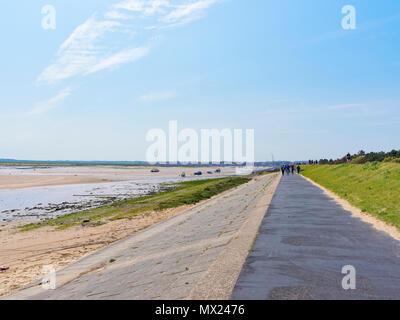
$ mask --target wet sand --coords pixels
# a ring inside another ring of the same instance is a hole
[[[222,177],[230,175],[234,170],[225,167],[222,173],[216,173],[214,168],[187,168],[177,167],[159,168],[160,172],[154,173],[150,172],[151,168],[143,167],[106,167],[102,166],[66,167],[32,167],[26,166],[0,167],[0,221],[9,222],[43,220],[54,218],[64,214],[90,209],[109,204],[113,202],[130,199],[150,193],[158,192],[164,188],[162,184],[171,184],[184,181]],[[203,176],[194,176],[194,172],[202,170]],[[182,172],[186,172],[186,178],[181,177]]]
[[[214,172],[216,168],[187,168],[177,167],[157,168],[161,171],[157,173],[150,172],[150,168],[139,167],[135,168],[127,167],[104,167],[100,166],[74,167],[46,167],[42,168],[26,167],[19,167],[0,167],[0,190],[9,190],[22,189],[36,187],[53,186],[77,184],[83,184],[122,181],[141,179],[148,177],[160,177],[177,176],[184,172],[189,176],[194,174],[197,171],[210,171]]]

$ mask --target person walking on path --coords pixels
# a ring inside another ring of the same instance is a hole
[[[286,171],[289,176],[290,173],[290,166],[288,165],[286,165]]]
[[[290,167],[292,175],[294,175],[295,169],[295,168],[294,164],[291,164]]]
[[[282,175],[283,177],[285,173],[285,169],[284,165],[281,166]]]
[[[300,174],[301,169],[300,165],[297,165],[297,173]]]

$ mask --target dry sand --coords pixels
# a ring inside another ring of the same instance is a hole
[[[52,186],[60,185],[81,184],[102,183],[106,182],[117,181],[117,180],[104,179],[91,176],[60,176],[30,175],[0,175],[0,190],[9,190],[29,188],[35,187]]]
[[[154,212],[147,215],[139,215],[130,220],[119,220],[95,227],[84,227],[80,226],[72,227],[66,230],[56,231],[50,227],[46,227],[26,232],[19,232],[16,228],[18,224],[9,224],[0,226],[0,266],[5,265],[10,267],[9,271],[0,272],[0,296],[7,294],[43,277],[42,271],[43,265],[53,265],[56,270],[60,269],[92,252],[124,238],[157,223],[179,214],[194,206],[185,206],[166,210],[159,212]]]

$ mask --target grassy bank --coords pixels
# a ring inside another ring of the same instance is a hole
[[[65,215],[58,218],[38,223],[29,224],[21,227],[21,231],[27,231],[45,226],[53,226],[59,229],[64,229],[76,225],[99,225],[111,221],[119,219],[129,219],[136,215],[186,205],[195,204],[201,201],[245,183],[251,179],[240,177],[234,177],[232,178],[227,178],[204,180],[182,182],[177,184],[177,187],[172,190],[154,195],[145,196],[125,201],[116,202],[110,205],[98,208]]]
[[[305,166],[302,174],[335,193],[363,211],[371,214],[387,223],[396,226],[400,231],[400,164],[394,163],[386,163],[370,162],[372,163],[360,164],[324,165]]]

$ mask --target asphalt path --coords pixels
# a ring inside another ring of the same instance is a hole
[[[346,299],[400,299],[400,243],[388,235],[373,228],[373,226],[353,217],[319,188],[299,175],[284,176],[279,185],[261,225],[260,232],[246,261],[235,287],[232,297],[234,299],[281,300]],[[346,266],[354,267],[350,274],[349,269],[342,270]],[[354,285],[355,279],[355,289],[347,288]]]

